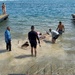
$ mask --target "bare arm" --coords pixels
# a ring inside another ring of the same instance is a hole
[[[58,27],[57,26],[56,31],[59,29],[59,24]]]
[[[28,34],[28,39],[30,42],[29,32]]]
[[[65,28],[63,24],[63,30],[65,33]]]
[[[39,44],[40,44],[40,40],[37,34],[37,39]]]

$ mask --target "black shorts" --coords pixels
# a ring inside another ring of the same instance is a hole
[[[59,34],[62,35],[63,31],[62,30],[58,30]]]
[[[57,39],[59,36],[60,35],[55,35],[57,36],[53,37],[53,39]]]
[[[32,47],[36,48],[37,46],[37,42],[33,41],[31,43],[30,41],[31,47]]]

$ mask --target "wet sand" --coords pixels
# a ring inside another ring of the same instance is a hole
[[[41,75],[39,74],[48,75],[75,75],[75,59],[73,54],[74,52],[73,53],[68,51],[65,51],[59,43],[60,43],[60,39],[57,40],[55,44],[52,44],[51,42],[51,38],[52,37],[48,36],[43,40],[41,40],[41,46],[40,48],[38,44],[37,49],[37,57],[32,57],[30,51],[30,46],[26,48],[23,48],[22,50],[21,46],[23,43],[27,41],[28,40],[17,39],[19,40],[13,40],[12,38],[12,51],[8,52],[10,51],[5,50],[5,43],[4,41],[0,43],[0,75],[7,75],[14,74],[12,75],[19,74],[32,74],[30,75],[34,74],[34,75],[36,74]]]

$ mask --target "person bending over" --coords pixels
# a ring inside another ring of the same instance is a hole
[[[52,38],[52,43],[55,43],[56,39],[59,37],[59,33],[57,31],[50,29],[48,30],[51,32]]]

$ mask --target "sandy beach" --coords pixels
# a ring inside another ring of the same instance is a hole
[[[2,3],[5,3],[6,7],[6,13],[9,14],[8,19],[1,22],[0,23],[0,75],[75,75],[75,22],[73,19],[72,14],[75,14],[75,1],[73,0],[0,0],[0,5],[2,5]],[[46,36],[46,38],[42,40],[41,41],[41,48],[38,43],[37,50],[37,57],[31,56],[31,53],[30,46],[22,49],[21,46],[23,44],[27,41],[29,40],[27,39],[26,39],[28,35],[27,35],[30,30],[30,28],[33,24],[35,26],[35,30],[38,32],[45,33],[51,28],[52,30],[56,30],[57,27],[59,23],[60,20],[65,27],[65,31],[62,36],[60,36],[57,40],[55,44],[52,44],[51,41],[51,36]],[[11,34],[12,42],[12,51],[7,51],[5,46],[6,46],[4,38],[4,33],[6,29],[7,25],[8,27],[9,25]],[[2,14],[2,8],[0,8],[0,14]],[[0,17],[0,18],[4,16],[0,16]]]
[[[74,66],[75,68],[74,62],[70,61],[72,60],[68,58],[70,57],[67,57],[67,52],[65,52],[63,48],[62,49],[61,45],[57,44],[61,41],[58,39],[55,44],[52,44],[51,41],[51,37],[48,35],[45,39],[41,40],[41,46],[40,48],[38,44],[37,49],[37,57],[31,57],[30,48],[30,46],[26,48],[23,48],[22,50],[21,45],[26,41],[28,40],[16,39],[18,40],[12,40],[12,51],[9,51],[11,52],[5,50],[5,44],[4,40],[1,44],[0,42],[0,75],[9,75],[14,74],[12,75],[19,74],[17,75],[26,74],[30,74],[32,75],[39,74],[37,75],[41,74],[45,75],[44,74],[48,75],[46,74],[51,75],[69,75],[73,74],[71,75],[75,74],[75,70]],[[68,63],[69,62],[71,63]]]

